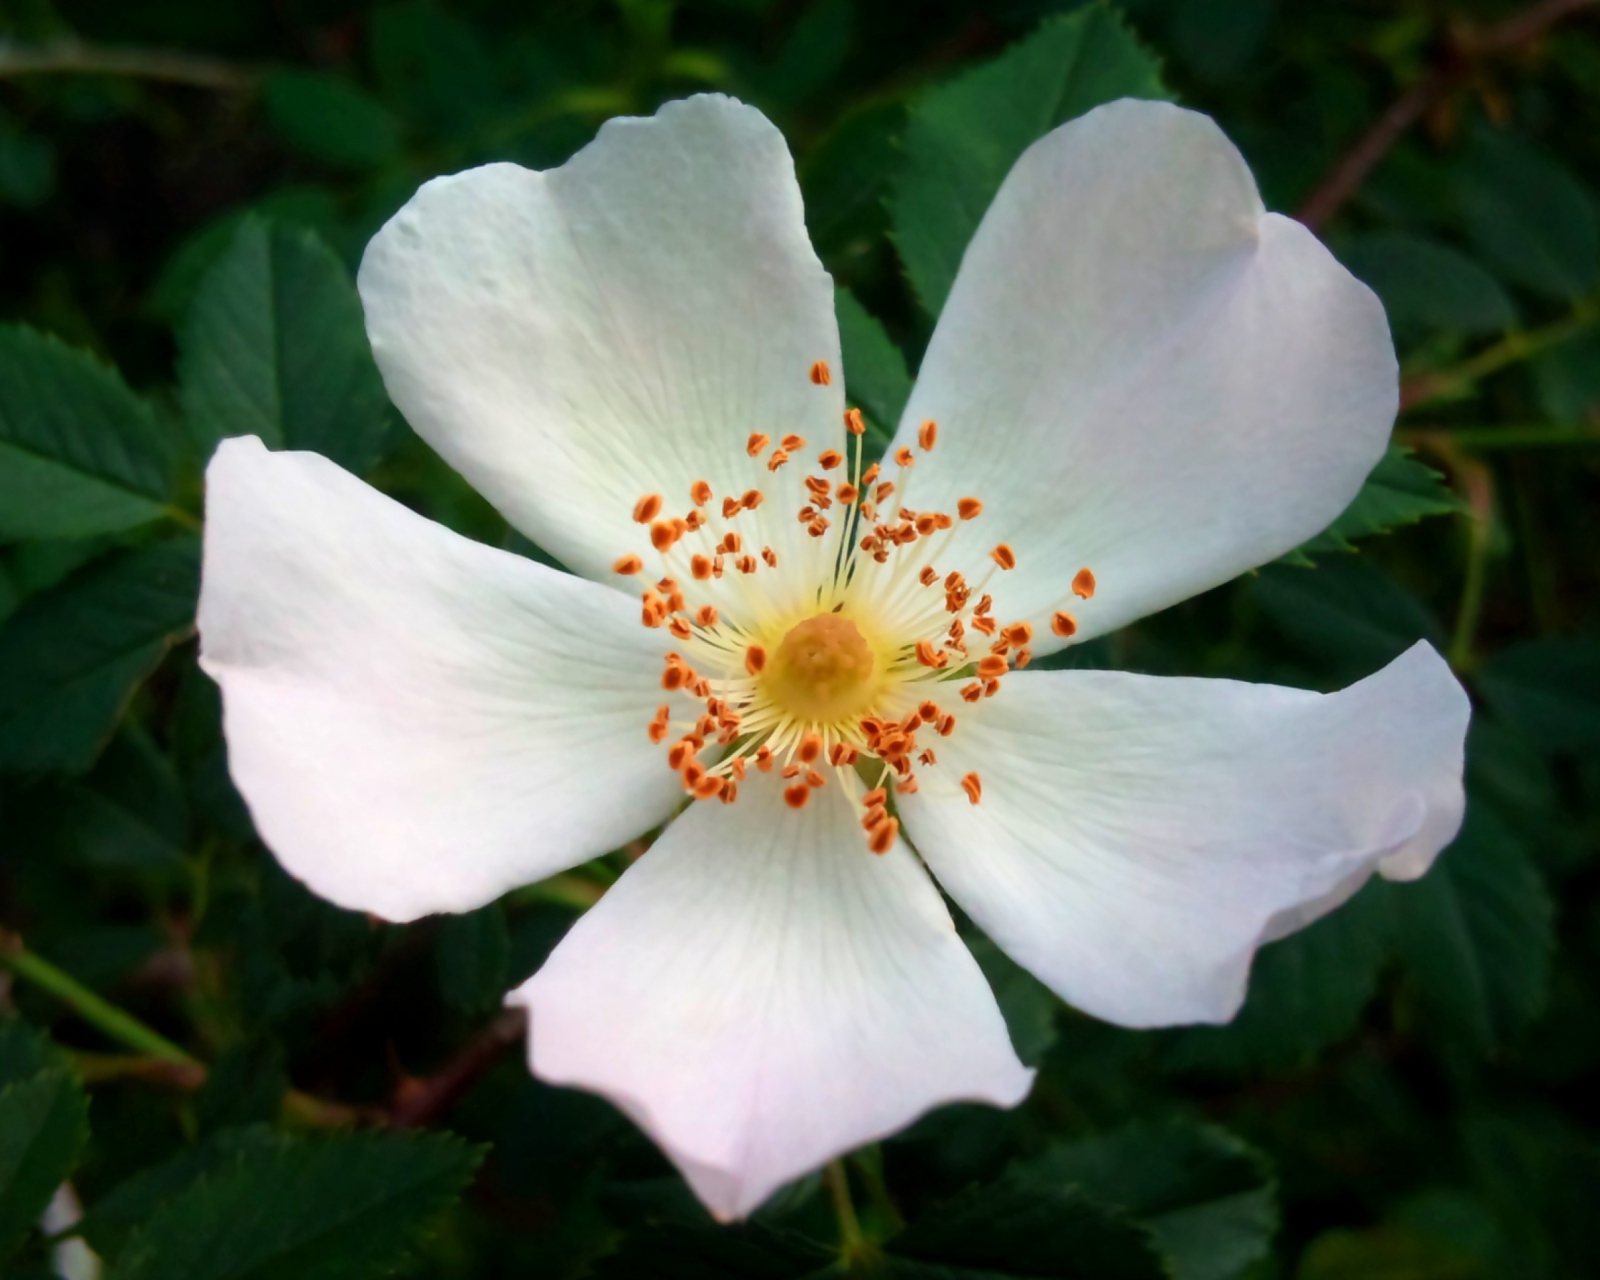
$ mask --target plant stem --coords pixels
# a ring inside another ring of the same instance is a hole
[[[824,1179],[838,1222],[841,1254],[847,1265],[876,1251],[864,1235],[851,1196],[846,1167],[840,1158],[828,1163],[824,1170]]]
[[[30,46],[0,39],[0,77],[34,74],[100,74],[163,81],[226,91],[247,92],[255,88],[258,77],[254,71],[217,59],[164,50],[98,46],[70,37]]]
[[[1401,388],[1401,407],[1405,409],[1457,392],[1510,365],[1524,360],[1569,340],[1594,325],[1600,318],[1600,305],[1591,297],[1574,305],[1571,315],[1538,329],[1514,332],[1453,368],[1406,379]]]
[[[50,993],[71,1007],[79,1016],[122,1044],[139,1053],[179,1066],[204,1070],[203,1064],[180,1047],[99,996],[59,968],[23,947],[19,939],[0,936],[0,963],[19,977]]]

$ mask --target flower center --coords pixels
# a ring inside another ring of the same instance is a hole
[[[876,692],[873,653],[853,621],[836,613],[822,613],[798,623],[785,634],[764,675],[769,695],[795,718],[807,721],[830,722],[865,714]]]
[[[934,451],[939,426],[923,421],[915,444],[863,469],[861,413],[852,408],[843,415],[852,453],[826,447],[807,462],[805,438],[751,433],[745,448],[756,478],[766,471],[770,492],[753,487],[718,497],[703,478],[689,484],[690,507],[679,517],[668,512],[664,493],[645,494],[632,509],[663,574],[640,593],[642,625],[671,635],[660,683],[666,697],[646,729],[693,799],[733,803],[749,769],[781,775],[785,803],[797,810],[832,779],[856,808],[869,850],[882,855],[895,845],[899,823],[888,807],[919,789],[919,770],[938,771],[937,745],[957,729],[957,707],[995,696],[1008,672],[1029,665],[1033,628],[1027,621],[1001,622],[986,587],[995,574],[1014,570],[1018,558],[1009,543],[997,542],[984,562],[966,565],[976,579],[940,563],[952,550],[953,530],[984,514],[978,497],[958,498],[954,511],[918,510],[907,505],[917,455]],[[796,516],[807,537],[782,552],[758,543],[776,527],[754,512],[770,497],[798,502]],[[963,791],[971,804],[980,804],[984,783],[975,770],[957,779],[933,775],[930,785]],[[1073,614],[1059,610],[1048,622],[1055,636],[1069,638],[1078,630]],[[644,574],[645,558],[629,552],[612,565],[625,578]],[[1094,595],[1095,576],[1085,567],[1070,584],[1077,599]],[[832,373],[820,360],[809,370],[812,384],[828,386]]]

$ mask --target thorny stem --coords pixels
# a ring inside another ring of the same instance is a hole
[[[1533,42],[1555,23],[1594,5],[1598,0],[1542,0],[1501,22],[1483,29],[1459,29],[1451,33],[1445,58],[1392,104],[1327,175],[1297,213],[1300,221],[1314,230],[1322,226],[1360,187],[1389,151],[1431,109],[1455,91],[1469,83],[1483,58],[1511,53]]]
[[[1474,647],[1484,599],[1495,502],[1493,473],[1483,461],[1467,456],[1450,432],[1415,433],[1411,440],[1427,450],[1448,468],[1467,501],[1469,523],[1462,591],[1448,653],[1449,662],[1454,670],[1465,673],[1474,663]]]
[[[0,934],[0,964],[66,1003],[81,1017],[113,1039],[143,1055],[174,1065],[204,1072],[203,1064],[184,1050],[127,1013],[111,1004],[56,966],[26,949],[18,937]]]

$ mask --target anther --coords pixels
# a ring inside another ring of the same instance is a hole
[[[774,472],[788,461],[789,456],[787,452],[781,448],[773,452],[767,463],[767,470]]]
[[[740,573],[748,575],[756,572],[758,563],[754,555],[743,555],[735,563],[737,568]]]
[[[696,614],[696,619],[702,627],[714,627],[718,620],[718,613],[715,607],[709,604],[701,607]]]
[[[692,630],[688,622],[680,617],[674,617],[667,623],[667,628],[672,635],[680,640],[689,640],[692,636]]]
[[[980,682],[975,681],[961,687],[960,694],[961,698],[970,703],[977,703],[983,696],[984,685]]]
[[[899,822],[893,818],[888,818],[869,832],[868,847],[871,852],[878,855],[886,854],[894,845],[898,832]]]
[[[643,562],[639,556],[631,554],[622,557],[615,561],[612,567],[614,573],[625,576],[635,575],[642,570]]]
[[[894,457],[895,462],[902,468],[910,467],[914,465],[914,457],[909,446],[903,446],[895,452]]]
[[[863,474],[861,478],[861,482],[863,486],[870,486],[877,480],[881,472],[881,467],[879,463],[873,462]]]
[[[1021,669],[1026,667],[1031,661],[1031,649],[1023,647],[1014,655],[1013,664],[1016,669]]]
[[[914,523],[917,531],[920,535],[927,536],[936,531],[938,527],[938,513],[923,513],[917,516]]]
[[[763,547],[761,554],[762,560],[770,567],[775,568],[777,565],[777,557],[775,552],[769,547]]]
[[[695,509],[688,512],[683,522],[688,532],[697,530],[705,523],[705,516],[701,511]]]
[[[942,669],[948,663],[948,655],[942,651],[936,649],[930,640],[923,639],[916,642],[915,655],[920,665],[933,669]]]
[[[1014,568],[1016,564],[1016,556],[1009,544],[1000,543],[991,551],[991,557],[1000,568],[1008,571]]]
[[[787,780],[791,780],[799,777],[803,770],[803,766],[798,763],[789,763],[781,772],[781,777]]]
[[[740,499],[740,504],[744,509],[753,510],[760,506],[764,496],[760,490],[752,489],[745,492]]]
[[[726,553],[738,553],[742,548],[742,538],[739,533],[730,531],[725,536],[718,549]]]
[[[855,485],[842,482],[838,487],[836,495],[840,503],[848,506],[854,503],[859,495],[859,491]]]
[[[727,804],[734,803],[737,797],[738,783],[729,780],[724,786],[719,797],[720,803]]]
[[[670,665],[664,670],[661,680],[661,685],[664,690],[675,691],[683,687],[687,681],[687,677],[683,668],[676,665]]]
[[[750,457],[757,457],[765,450],[770,442],[770,436],[760,432],[751,432],[747,442],[747,452]]]
[[[920,787],[916,776],[908,776],[895,783],[895,790],[897,794],[915,794]]]
[[[887,802],[887,791],[880,786],[866,793],[862,798],[863,806],[867,808],[881,807]]]
[[[865,434],[865,427],[862,415],[858,408],[850,408],[844,414],[844,424],[850,433],[858,436]]]
[[[785,789],[783,794],[785,802],[791,809],[799,810],[805,807],[810,795],[810,789],[802,781]]]
[[[919,705],[918,712],[919,718],[925,723],[933,723],[939,718],[940,710],[935,702],[928,700]]]
[[[984,657],[977,665],[976,674],[983,680],[996,679],[1004,675],[1010,668],[1006,658],[996,655]]]
[[[931,565],[924,568],[919,575],[919,581],[925,586],[932,586],[938,579],[938,575],[936,569]]]
[[[633,510],[633,520],[640,524],[648,524],[656,518],[662,508],[663,499],[660,494],[651,494],[643,497],[637,502]]]
[[[1069,638],[1075,634],[1078,628],[1075,619],[1071,614],[1064,612],[1056,612],[1051,618],[1051,629],[1054,634],[1060,637]]]
[[[936,730],[940,736],[949,736],[954,730],[957,721],[953,714],[945,713],[936,724]]]
[[[814,770],[807,770],[805,777],[806,784],[813,789],[820,788],[825,785],[826,779],[823,775]]]
[[[1001,682],[999,677],[992,677],[983,681],[983,696],[986,698],[994,696],[1000,690]]]
[[[874,494],[874,501],[880,505],[885,502],[888,497],[892,495],[895,490],[893,482],[886,481],[877,485]]]
[[[1072,581],[1072,589],[1075,595],[1086,600],[1093,597],[1096,587],[1096,579],[1091,570],[1086,567],[1080,569]]]
[[[695,799],[704,800],[716,797],[722,792],[726,784],[721,777],[707,775],[699,781],[694,788],[693,793]]]
[[[680,536],[674,525],[666,522],[659,522],[651,526],[651,543],[659,551],[664,552],[670,549],[676,542]]]
[[[789,454],[793,454],[804,448],[807,440],[802,436],[792,433],[784,436],[780,442],[780,447]]]
[[[829,386],[832,380],[828,363],[824,360],[818,360],[811,366],[809,376],[813,384],[821,386]]]
[[[755,760],[756,767],[761,773],[770,772],[774,763],[772,750],[769,745],[763,744],[757,749]]]
[[[743,757],[736,757],[730,762],[729,766],[730,772],[734,779],[742,781],[746,777],[747,767],[747,760]]]
[[[703,554],[696,554],[691,557],[690,564],[691,576],[698,581],[703,581],[711,576],[713,562],[711,558]]]
[[[759,674],[765,667],[767,655],[765,649],[759,645],[751,645],[746,648],[744,663],[746,671],[753,676]]]
[[[961,779],[961,786],[966,793],[971,804],[976,805],[980,802],[982,793],[981,779],[976,772],[970,772]]]
[[[797,752],[797,756],[801,762],[808,765],[814,762],[820,754],[822,747],[821,736],[813,732],[805,735],[800,742]]]
[[[696,506],[703,506],[712,499],[713,493],[711,486],[704,480],[697,480],[690,486],[690,497]]]
[[[918,762],[924,766],[931,767],[937,764],[937,759],[936,754],[933,749],[929,748],[921,752],[918,757]]]
[[[730,519],[740,511],[741,507],[741,503],[739,499],[735,498],[724,498],[722,505],[722,515],[724,519]]]
[[[1011,644],[1019,646],[1025,645],[1031,640],[1033,633],[1031,625],[1026,622],[1018,622],[1005,627],[1002,633]]]
[[[669,725],[660,721],[652,721],[648,727],[648,736],[650,741],[655,744],[660,744],[665,738],[669,731]]]
[[[918,433],[918,439],[919,447],[925,452],[931,451],[935,447],[938,431],[938,426],[936,421],[930,419],[921,423]]]
[[[834,744],[829,753],[829,762],[836,767],[847,767],[854,764],[859,757],[859,749],[853,745],[841,742]]]

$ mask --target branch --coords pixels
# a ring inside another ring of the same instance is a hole
[[[1327,175],[1297,213],[1300,221],[1314,230],[1320,228],[1358,190],[1375,167],[1406,132],[1432,108],[1469,80],[1481,60],[1515,51],[1536,39],[1556,23],[1600,2],[1596,0],[1544,0],[1489,28],[1460,30],[1452,34],[1444,61],[1398,98]]]
[[[421,1126],[437,1120],[491,1067],[525,1036],[526,1016],[522,1009],[514,1009],[504,1013],[471,1040],[439,1071],[426,1077],[404,1079],[396,1090],[387,1111],[387,1119],[393,1125],[404,1128]]]
[[[69,37],[30,47],[0,39],[0,78],[36,74],[89,74],[131,77],[181,84],[227,92],[251,93],[259,81],[256,72],[222,60],[167,50],[97,46]]]

